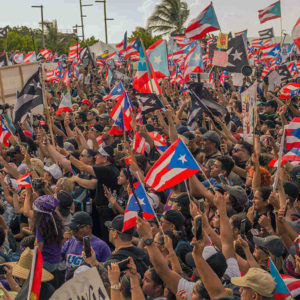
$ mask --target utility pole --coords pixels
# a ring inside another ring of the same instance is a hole
[[[43,48],[45,48],[45,44],[44,31],[44,25],[43,10],[43,5],[38,5],[40,6],[30,6],[33,8],[40,8],[41,12],[41,18],[42,34],[42,42]]]
[[[106,13],[106,0],[102,0],[102,1],[97,0],[94,2],[99,3],[103,3],[104,5],[104,16],[105,32],[105,41],[107,45],[108,43],[108,38],[107,25],[107,21],[110,20],[115,20],[112,18],[107,18]]]
[[[88,4],[84,5],[82,4],[82,0],[79,0],[80,6],[80,10],[81,26],[80,26],[82,29],[82,40],[84,41],[85,38],[84,33],[84,27],[83,18],[87,16],[85,15],[83,15],[82,8],[82,7],[93,6],[93,4]]]

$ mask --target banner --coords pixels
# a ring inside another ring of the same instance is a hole
[[[222,33],[220,32],[218,36],[217,43],[217,48],[223,49],[226,50],[228,49],[228,34]]]
[[[132,83],[132,78],[118,71],[114,71],[111,81],[110,86],[114,86],[115,84],[121,80],[123,85],[126,90],[129,88]]]
[[[256,109],[257,87],[257,83],[255,82],[254,84],[241,94],[242,105],[243,125],[243,129],[244,139],[253,135],[255,127],[255,115]]]
[[[71,279],[64,284],[51,296],[50,300],[59,300],[66,299],[64,300],[82,299],[86,299],[109,300],[108,296],[99,273],[95,266],[89,270],[82,272],[74,278]]]

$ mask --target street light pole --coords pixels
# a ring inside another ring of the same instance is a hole
[[[88,4],[84,5],[82,4],[82,0],[79,0],[80,6],[80,14],[81,20],[82,36],[82,37],[83,42],[85,38],[84,33],[84,27],[83,18],[87,16],[83,15],[82,8],[83,7],[89,6],[93,6],[93,4]]]
[[[41,17],[42,33],[42,42],[43,48],[45,48],[45,44],[44,31],[44,25],[43,10],[43,5],[38,5],[40,6],[30,6],[33,8],[40,8],[41,12]]]
[[[112,18],[107,18],[106,13],[106,0],[98,1],[98,0],[94,2],[99,3],[103,3],[104,5],[104,16],[105,32],[105,40],[106,44],[108,43],[108,39],[107,24],[107,20],[115,20]]]

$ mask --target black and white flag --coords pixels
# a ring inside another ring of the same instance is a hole
[[[146,114],[150,112],[165,108],[160,99],[159,96],[153,93],[137,93],[135,96],[135,97],[138,102],[143,114]]]
[[[5,28],[0,28],[0,38],[7,38],[7,27],[3,27]]]
[[[17,99],[15,107],[15,114],[14,123],[21,121],[24,116],[34,108],[40,105],[43,105],[43,99],[42,86],[40,78],[40,70],[38,70],[31,76],[25,84],[20,93],[17,94]]]
[[[258,30],[259,36],[262,39],[267,39],[272,38],[274,37],[274,33],[273,28],[274,27],[266,29],[259,31]]]
[[[281,81],[281,82],[287,80],[291,78],[292,76],[286,64],[281,64],[283,65],[280,65],[277,69],[278,74],[280,75]]]
[[[249,66],[248,54],[246,49],[243,35],[240,35],[236,37],[231,39],[228,43],[228,50],[226,50],[226,51],[228,55],[228,65],[223,69],[230,72],[239,73],[241,73],[241,70],[243,66]]]
[[[85,67],[89,65],[91,63],[93,68],[97,67],[96,66],[94,59],[90,51],[88,46],[84,46],[86,47],[82,48],[79,54],[79,57],[82,62],[83,66]]]
[[[132,78],[118,71],[114,71],[112,77],[111,81],[110,86],[115,86],[121,80],[124,87],[126,90],[130,88],[130,86],[132,83]]]

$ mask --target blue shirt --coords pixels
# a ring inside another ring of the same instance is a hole
[[[210,182],[212,186],[217,187],[222,187],[222,184],[218,182],[215,178],[210,178],[208,182],[208,180],[203,181],[202,183],[206,188],[210,188],[210,186],[209,182]],[[232,182],[228,177],[228,182],[230,186],[232,186]]]

